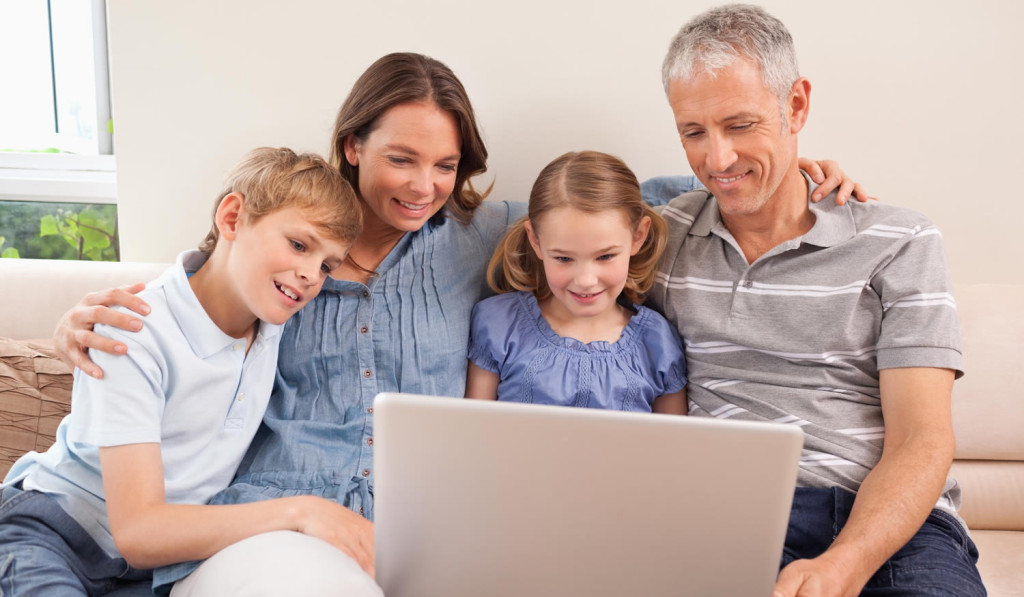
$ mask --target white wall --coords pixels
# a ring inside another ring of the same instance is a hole
[[[185,0],[147,2],[108,0],[122,253],[127,260],[168,260],[203,237],[223,174],[247,150],[258,145],[280,145],[326,153],[335,112],[355,79],[375,58],[392,51],[418,51],[446,62],[466,84],[492,155],[483,184],[496,180],[493,198],[524,200],[539,168],[564,151],[587,148],[616,153],[641,177],[689,171],[660,84],[660,63],[670,38],[689,17],[714,3],[642,0],[572,0],[521,0],[500,3],[398,0],[359,3],[330,0]],[[795,37],[802,73],[813,83],[811,118],[801,137],[802,155],[833,158],[884,201],[924,211],[943,228],[956,282],[1024,282],[1024,268],[1016,264],[1014,244],[1024,228],[1024,203],[1019,196],[1024,121],[1018,112],[1024,85],[1024,37],[1017,31],[1024,18],[1024,4],[1013,0],[861,0],[857,2],[770,0],[762,4],[786,23]]]

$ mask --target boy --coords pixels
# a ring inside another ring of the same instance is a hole
[[[338,517],[359,517],[330,501],[304,496],[236,506],[204,506],[211,496],[228,485],[260,423],[274,384],[280,326],[318,293],[327,275],[341,264],[361,228],[361,211],[351,186],[319,156],[262,147],[251,152],[233,169],[215,208],[213,227],[199,249],[180,254],[176,264],[139,294],[153,307],[141,332],[130,334],[100,325],[96,330],[130,345],[127,358],[100,356],[107,375],[98,381],[76,369],[71,411],[58,428],[56,443],[45,453],[27,453],[14,465],[0,489],[0,594],[102,594],[126,581],[150,578],[148,568],[206,557],[245,537],[274,530],[295,530],[318,536]]]

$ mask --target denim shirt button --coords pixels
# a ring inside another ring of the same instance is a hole
[[[369,296],[369,292],[366,290],[365,289],[362,293],[363,298],[368,298]]]
[[[363,375],[366,379],[367,378],[371,377],[372,373],[370,369],[366,369],[365,371],[364,369]]]
[[[369,446],[373,446],[374,441],[372,437],[371,437],[367,439],[367,445]]]
[[[366,412],[369,414],[373,414],[374,409],[373,408],[372,406],[366,409]]]
[[[363,477],[368,477],[370,474],[370,470],[368,469],[363,469],[362,474]]]
[[[360,329],[360,333],[363,334],[369,333],[368,332],[368,327],[366,326],[362,326]]]

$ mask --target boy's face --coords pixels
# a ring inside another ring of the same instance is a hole
[[[273,324],[281,324],[318,294],[326,277],[344,261],[350,245],[324,235],[320,227],[307,218],[308,214],[299,208],[285,207],[267,214],[254,222],[246,218],[240,223],[229,260],[230,270],[240,294],[239,299],[245,303],[256,317]]]

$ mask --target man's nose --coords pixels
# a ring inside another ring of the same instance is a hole
[[[711,134],[709,138],[708,166],[713,173],[726,173],[736,160],[736,154],[734,150],[732,141],[722,135]]]

